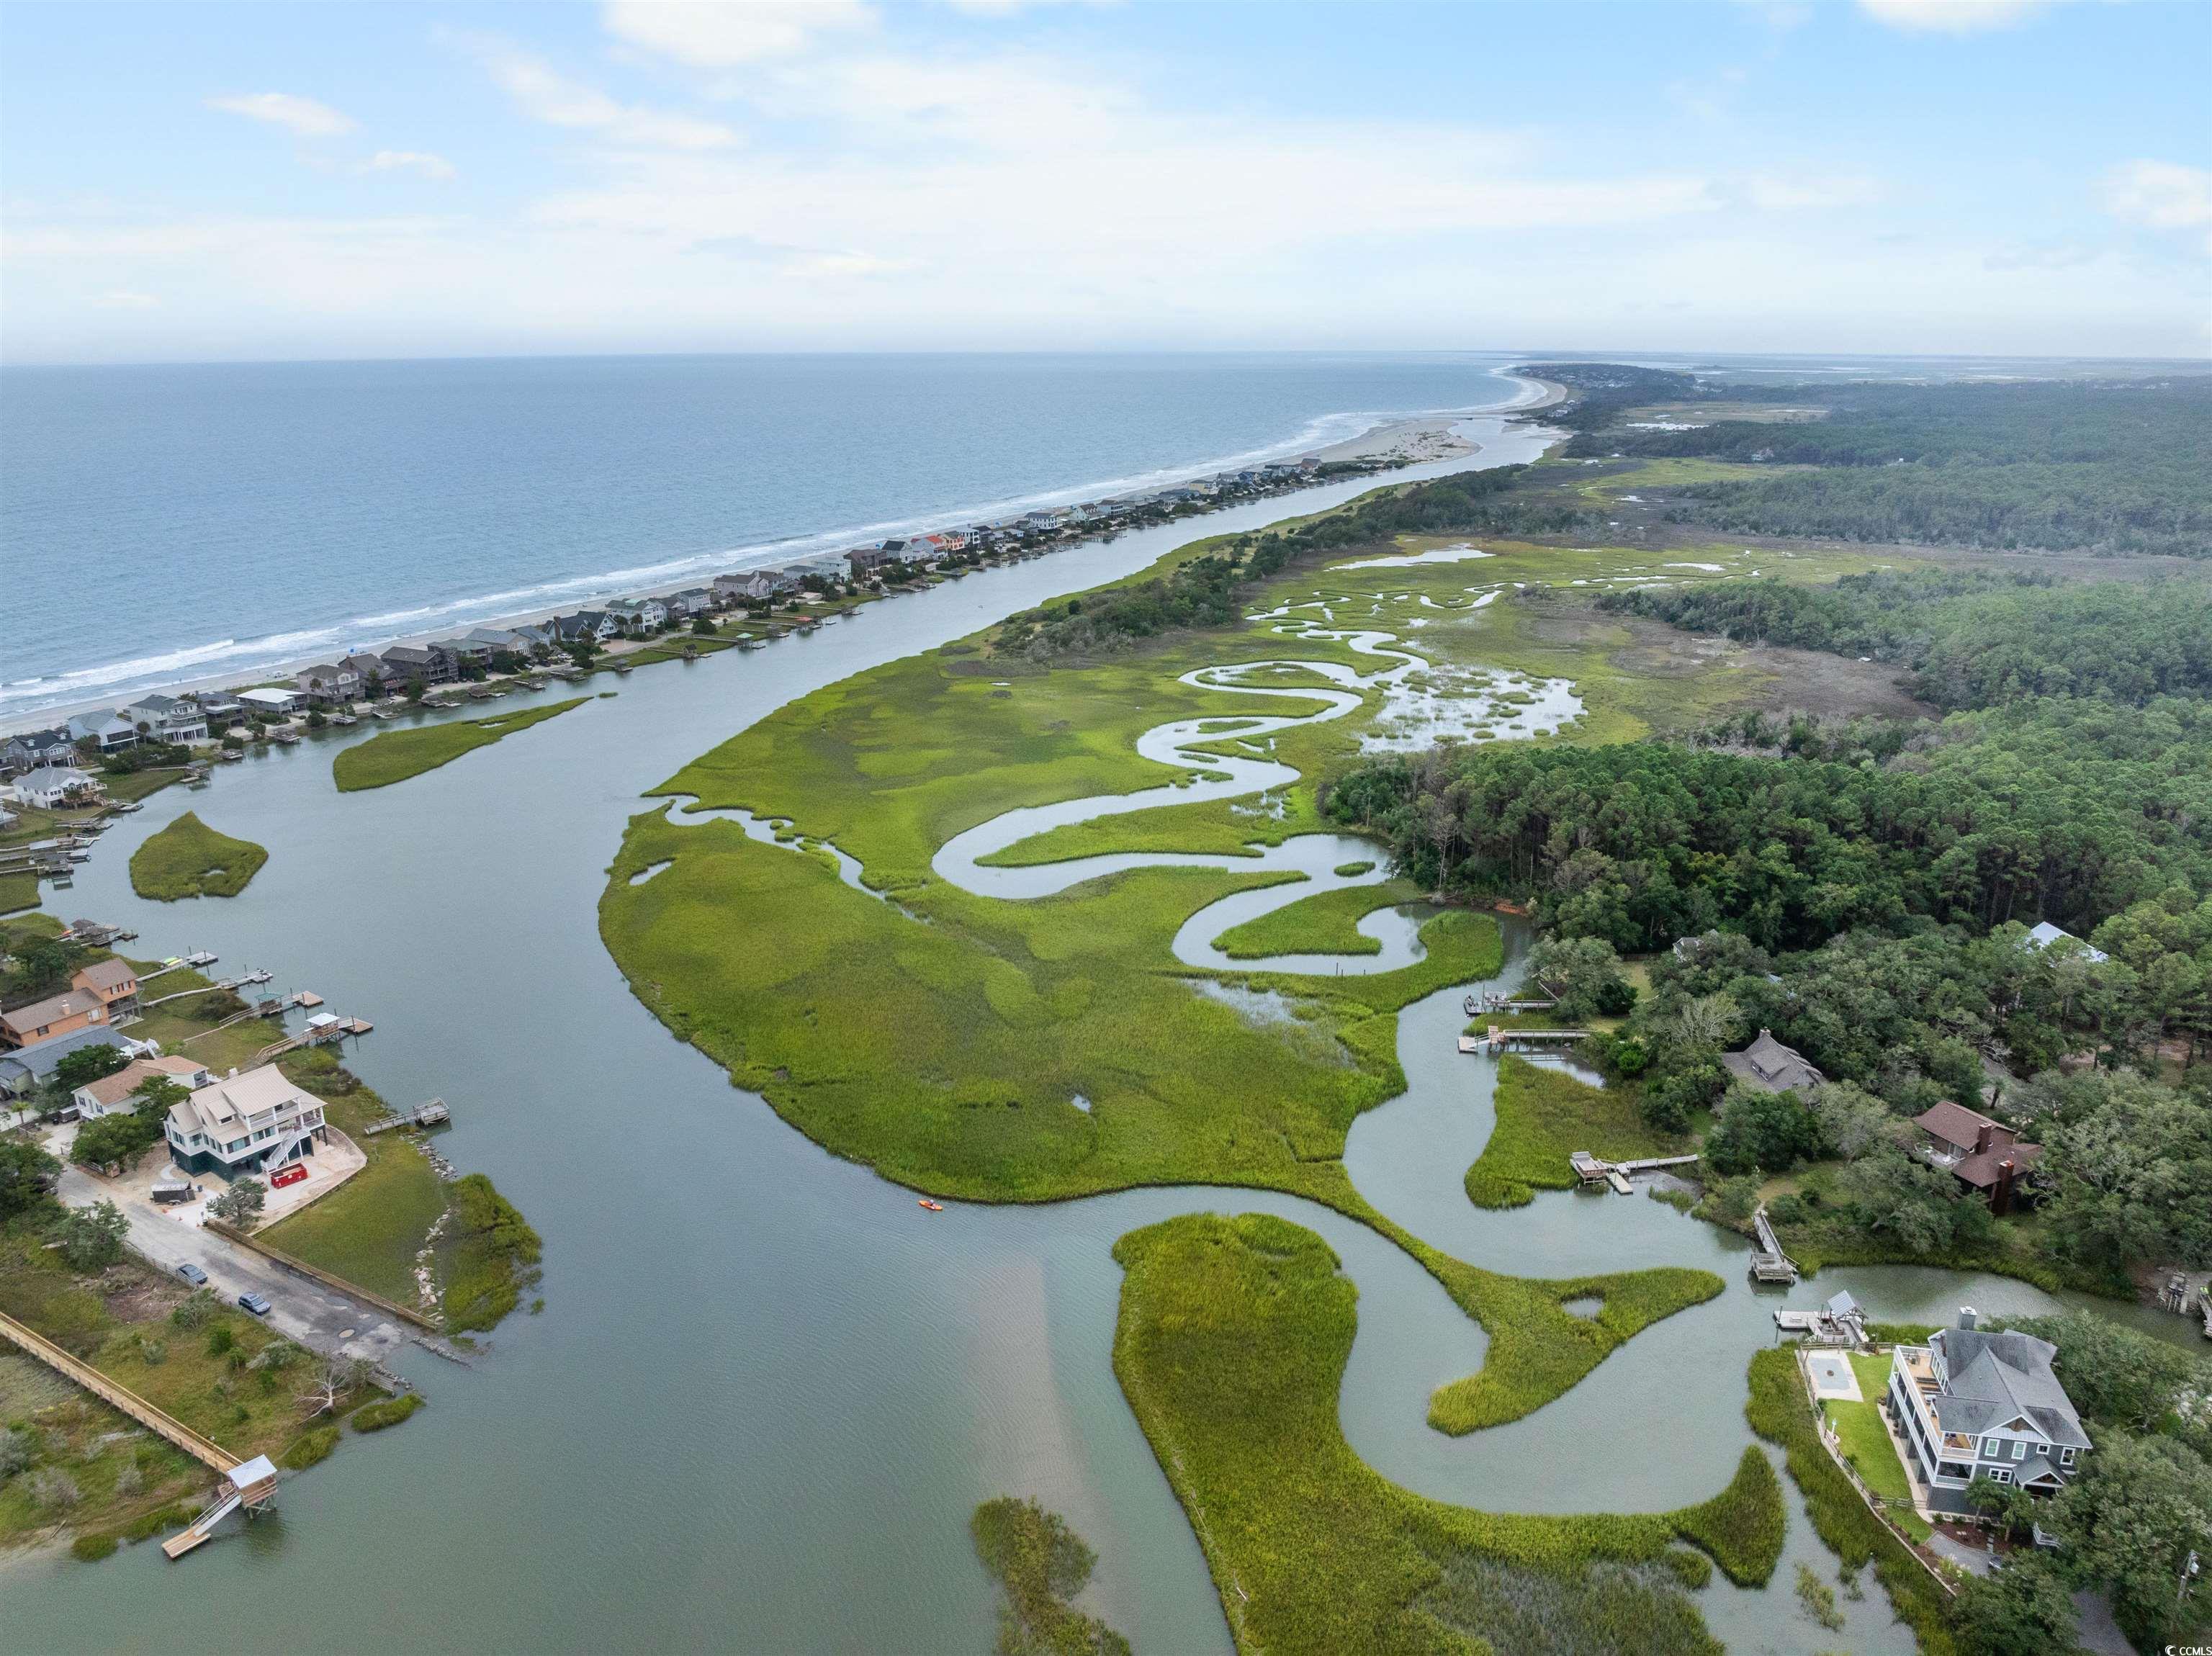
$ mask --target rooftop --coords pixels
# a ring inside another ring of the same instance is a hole
[[[1825,1075],[1799,1053],[1775,1039],[1769,1029],[1762,1028],[1754,1040],[1741,1052],[1723,1054],[1722,1064],[1736,1077],[1769,1092],[1814,1088],[1825,1083]]]

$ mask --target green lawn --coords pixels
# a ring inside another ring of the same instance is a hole
[[[420,1304],[415,1271],[416,1255],[448,1204],[447,1188],[420,1150],[398,1132],[364,1137],[360,1128],[391,1113],[384,1100],[336,1063],[328,1052],[318,1050],[287,1057],[283,1066],[296,1083],[325,1100],[328,1119],[363,1149],[368,1164],[347,1182],[300,1212],[274,1222],[257,1234],[272,1247],[410,1307]]]
[[[1703,1506],[1653,1516],[1537,1517],[1478,1512],[1419,1497],[1380,1477],[1349,1449],[1338,1421],[1338,1393],[1356,1328],[1356,1292],[1330,1250],[1313,1233],[1271,1216],[1191,1215],[1127,1234],[1115,1250],[1127,1271],[1115,1344],[1115,1372],[1204,1549],[1239,1650],[1277,1653],[1468,1653],[1534,1648],[1540,1632],[1563,1647],[1699,1654],[1718,1651],[1665,1557],[1682,1540],[1706,1550],[1739,1582],[1765,1583],[1779,1556],[1784,1521],[1776,1477],[1762,1453],[1747,1450],[1724,1489]]]
[[[1562,1071],[1540,1066],[1510,1054],[1501,1057],[1495,1093],[1496,1125],[1492,1137],[1465,1177],[1469,1200],[1484,1208],[1522,1206],[1533,1199],[1533,1190],[1571,1188],[1577,1181],[1567,1160],[1574,1149],[1585,1149],[1608,1161],[1679,1154],[1680,1142],[1656,1131],[1643,1122],[1626,1089],[1594,1088]],[[1485,1016],[1476,1024],[1510,1022]]]
[[[333,761],[333,776],[339,792],[360,791],[392,785],[439,767],[582,704],[592,698],[580,697],[508,713],[382,733],[339,752]]]
[[[225,835],[206,826],[195,813],[188,811],[142,842],[130,859],[129,870],[133,889],[139,896],[167,902],[198,896],[234,896],[243,890],[267,859],[267,851],[257,844]]]
[[[1341,888],[1292,903],[1229,931],[1214,940],[1217,947],[1234,959],[1250,959],[1297,953],[1334,953],[1351,955],[1380,954],[1381,943],[1356,931],[1357,921],[1375,910],[1419,901],[1423,894],[1409,882],[1394,881],[1381,885]]]
[[[1887,1388],[1892,1362],[1887,1356],[1853,1354],[1850,1359],[1864,1400],[1856,1403],[1828,1398],[1820,1405],[1835,1427],[1841,1453],[1871,1490],[1885,1499],[1910,1502],[1912,1493],[1909,1477],[1885,1425],[1879,1403]],[[1917,1538],[1925,1539],[1929,1528],[1912,1511],[1894,1508],[1891,1515]]]

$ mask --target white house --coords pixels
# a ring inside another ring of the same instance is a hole
[[[135,1059],[114,1074],[76,1088],[71,1095],[82,1118],[92,1119],[112,1113],[125,1113],[136,1108],[133,1100],[139,1089],[155,1078],[166,1079],[194,1089],[210,1084],[215,1077],[204,1065],[182,1055]]]
[[[135,723],[114,709],[74,716],[67,721],[67,728],[73,742],[93,738],[101,752],[112,751],[134,746],[140,738]]]
[[[174,1165],[187,1174],[215,1173],[227,1178],[254,1174],[313,1154],[315,1143],[327,1139],[322,1101],[295,1086],[271,1065],[202,1085],[170,1108],[164,1131]]]
[[[299,690],[264,687],[243,690],[237,694],[236,699],[250,715],[258,715],[265,719],[284,719],[299,711],[306,704],[307,697]]]
[[[13,792],[21,804],[36,809],[51,810],[64,805],[74,796],[97,793],[100,785],[87,772],[70,767],[48,765],[25,773],[12,783]]]
[[[659,598],[617,600],[607,606],[607,613],[614,616],[625,632],[649,633],[659,630],[668,625],[669,615],[667,606]]]
[[[1977,1476],[2043,1495],[2057,1492],[2074,1474],[2091,1443],[2052,1366],[2056,1346],[2024,1333],[1979,1331],[1974,1310],[1962,1307],[1956,1327],[1935,1331],[1925,1346],[1896,1346],[1884,1410],[1908,1447],[1907,1468],[1933,1511],[1964,1514],[1973,1510],[1966,1491]]]

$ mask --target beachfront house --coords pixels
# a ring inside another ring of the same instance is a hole
[[[1950,1101],[1942,1101],[1913,1120],[1923,1135],[1922,1155],[1931,1163],[1948,1171],[1983,1198],[1995,1213],[2002,1215],[2029,1195],[2043,1152],[2040,1144],[2021,1142],[2015,1128]]]
[[[699,616],[710,614],[715,607],[714,595],[708,587],[695,587],[677,592],[665,601],[672,617],[687,621]]]
[[[72,976],[71,987],[98,998],[111,1019],[136,1014],[139,1009],[140,980],[131,963],[118,956],[79,968]]]
[[[137,1108],[136,1095],[151,1080],[162,1079],[194,1089],[211,1083],[214,1073],[197,1059],[179,1056],[135,1059],[116,1073],[76,1088],[70,1095],[81,1119],[95,1119],[105,1114],[132,1112]]]
[[[2086,961],[2094,963],[2101,963],[2109,960],[2109,955],[2048,921],[2043,921],[2031,928],[2022,940],[2022,947],[2039,953],[2063,942]]]
[[[386,691],[391,676],[390,670],[380,657],[367,652],[347,654],[336,664],[341,671],[349,671],[355,675],[359,699],[374,699]]]
[[[511,635],[515,640],[518,652],[535,657],[552,650],[556,644],[554,623],[548,621],[520,626],[513,629]]]
[[[20,804],[37,810],[54,810],[94,804],[100,794],[100,785],[88,773],[73,766],[49,764],[26,772],[14,780],[10,791]]]
[[[394,646],[381,652],[380,659],[389,681],[402,686],[416,682],[428,687],[452,682],[457,676],[457,664],[453,657],[440,648],[409,646]]]
[[[143,738],[168,744],[187,744],[209,741],[209,729],[204,711],[193,701],[154,693],[144,696],[122,710],[122,716],[134,725]]]
[[[295,682],[311,707],[319,708],[349,707],[362,697],[362,682],[359,673],[340,663],[316,664],[295,675]]]
[[[853,577],[859,579],[870,579],[878,576],[896,555],[885,547],[858,548],[848,551],[844,555]]]
[[[1961,1309],[1956,1327],[1937,1330],[1924,1346],[1897,1345],[1883,1409],[1910,1452],[1904,1459],[1919,1494],[1934,1512],[1964,1515],[1973,1510],[1966,1491],[1977,1476],[2047,1497],[2072,1478],[2090,1444],[2079,1417],[2053,1369],[2054,1345],[2024,1333],[1982,1331],[1972,1307]]]
[[[1753,1041],[1741,1052],[1722,1054],[1721,1063],[1738,1081],[1770,1094],[1790,1090],[1803,1093],[1826,1083],[1825,1075],[1799,1053],[1775,1039],[1769,1029],[1761,1028]]]
[[[27,1047],[95,1025],[106,1026],[109,1022],[104,1003],[98,995],[73,987],[68,991],[0,1014],[0,1049],[15,1050]]]
[[[100,752],[118,751],[135,745],[141,737],[135,724],[118,711],[111,709],[72,716],[66,723],[73,743],[89,742]]]
[[[307,697],[301,690],[270,686],[252,688],[238,692],[237,698],[250,716],[276,722],[287,720],[307,706]]]
[[[163,1126],[173,1162],[185,1174],[214,1174],[229,1179],[264,1171],[310,1155],[328,1136],[321,1101],[301,1090],[272,1065],[210,1082],[170,1107]]]

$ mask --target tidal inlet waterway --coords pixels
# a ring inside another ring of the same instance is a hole
[[[1424,1239],[1468,1262],[1534,1277],[1675,1263],[1716,1270],[1728,1291],[1639,1335],[1560,1399],[1515,1423],[1451,1440],[1425,1423],[1430,1391],[1480,1366],[1485,1337],[1401,1250],[1326,1209],[1267,1193],[1154,1189],[1042,1207],[917,1209],[912,1194],[823,1152],[655,1021],[629,993],[593,925],[609,862],[643,795],[734,731],[821,685],[945,643],[1044,598],[1133,572],[1182,540],[1272,522],[1285,506],[1265,503],[903,596],[771,648],[637,672],[613,696],[395,788],[337,796],[329,761],[354,732],[220,769],[206,792],[166,791],[107,834],[64,907],[140,930],[147,953],[206,948],[377,1025],[347,1062],[392,1101],[449,1100],[454,1160],[489,1172],[545,1238],[544,1313],[510,1319],[473,1370],[416,1351],[402,1364],[431,1402],[409,1425],[285,1484],[279,1514],[172,1568],[145,1548],[91,1568],[48,1552],[0,1565],[0,1645],[19,1651],[170,1650],[185,1605],[223,1606],[221,1638],[240,1650],[988,1651],[996,1633],[994,1590],[973,1557],[966,1522],[979,1500],[1012,1491],[1062,1512],[1101,1558],[1085,1603],[1148,1652],[1225,1653],[1231,1640],[1200,1551],[1109,1367],[1121,1273],[1109,1250],[1126,1231],[1187,1210],[1273,1211],[1321,1234],[1359,1287],[1359,1327],[1340,1404],[1351,1445],[1382,1473],[1421,1493],[1491,1510],[1658,1511],[1705,1499],[1724,1485],[1744,1445],[1745,1361],[1772,1336],[1771,1309],[1850,1288],[1884,1319],[2049,1308],[2051,1297],[2008,1281],[1898,1268],[1835,1271],[1778,1300],[1744,1284],[1739,1240],[1645,1199],[1550,1195],[1510,1213],[1472,1209],[1459,1180],[1489,1132],[1492,1065],[1455,1052],[1462,986],[1407,1008],[1399,1038],[1410,1089],[1354,1126],[1346,1165],[1364,1195]],[[1789,1587],[1798,1559],[1834,1574],[1790,1489],[1788,1549],[1768,1592],[1714,1584],[1696,1597],[1714,1632],[1736,1650],[1905,1652],[1912,1641],[1874,1587],[1834,1634],[1801,1616]],[[129,852],[189,807],[271,852],[243,895],[182,913],[132,896]],[[1468,422],[1482,454],[1395,474],[1408,478],[1531,457],[1541,440],[1491,418]],[[1381,924],[1385,952],[1343,962],[1371,971],[1418,949],[1411,918]],[[1360,848],[1331,839],[1282,853],[1322,878]],[[1056,870],[976,869],[959,840],[945,852],[993,882]],[[1300,512],[1351,497],[1358,482],[1299,495]],[[1253,907],[1209,920],[1200,949]]]

